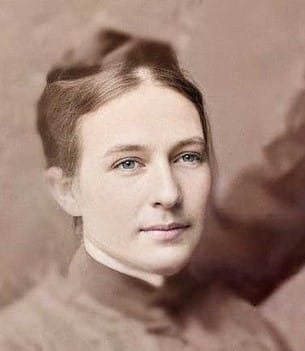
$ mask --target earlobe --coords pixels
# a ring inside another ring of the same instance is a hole
[[[78,204],[77,197],[75,191],[72,186],[73,182],[73,178],[65,175],[63,171],[60,167],[49,167],[45,172],[45,177],[47,181],[50,191],[52,195],[59,205],[69,214],[73,216],[81,216],[81,212]]]

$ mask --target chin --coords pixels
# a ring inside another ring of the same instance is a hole
[[[149,264],[147,266],[149,272],[165,276],[169,276],[177,273],[184,268],[185,265],[190,261],[191,255],[190,253],[173,252],[169,254],[162,254],[158,255],[158,258]]]

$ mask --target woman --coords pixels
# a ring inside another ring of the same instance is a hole
[[[75,226],[82,235],[82,244],[72,260],[67,278],[51,276],[21,301],[3,311],[0,326],[2,350],[185,350],[284,350],[284,343],[270,325],[266,324],[251,307],[222,288],[202,286],[191,277],[187,266],[203,232],[206,209],[211,187],[212,151],[210,134],[200,91],[181,71],[172,48],[166,43],[138,38],[111,31],[103,31],[99,37],[99,44],[78,57],[74,55],[70,62],[51,71],[47,78],[47,84],[38,104],[38,127],[47,161],[46,175],[52,194],[62,208],[74,218]]]

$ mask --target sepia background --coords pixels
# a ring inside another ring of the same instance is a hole
[[[303,222],[304,196],[291,201],[289,189],[293,186],[289,178],[284,185],[288,195],[281,199],[282,186],[276,182],[278,176],[286,175],[292,163],[303,157],[301,135],[296,146],[293,137],[287,137],[287,131],[302,125],[305,101],[303,97],[305,62],[305,3],[301,0],[232,0],[228,1],[202,0],[51,0],[30,0],[26,1],[0,0],[0,65],[1,136],[0,141],[0,231],[1,235],[0,256],[0,303],[5,304],[37,282],[50,266],[55,265],[65,269],[77,245],[70,221],[49,197],[42,175],[44,166],[41,144],[35,129],[35,110],[36,102],[44,86],[46,72],[70,48],[77,47],[101,27],[112,27],[139,35],[150,36],[171,41],[177,49],[182,65],[202,88],[207,104],[213,132],[218,168],[214,206],[205,238],[198,252],[199,274],[209,276],[230,276],[229,282],[250,300],[259,301],[302,265],[305,253],[299,249],[305,235]],[[299,179],[292,183],[296,186],[303,182]]]

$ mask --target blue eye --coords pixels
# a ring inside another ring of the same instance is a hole
[[[139,162],[135,161],[137,160],[130,159],[126,159],[116,165],[114,168],[117,168],[125,170],[133,170],[137,168],[136,165],[137,163],[139,166]]]
[[[203,158],[200,154],[194,153],[186,153],[182,155],[177,159],[178,162],[180,158],[183,162],[190,163],[200,163],[203,159]]]

